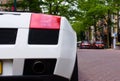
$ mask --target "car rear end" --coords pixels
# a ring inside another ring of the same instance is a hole
[[[104,46],[103,42],[99,41],[96,41],[95,46],[95,48],[99,48],[103,49],[104,47]]]
[[[0,12],[0,80],[4,81],[13,80],[22,81],[20,80],[39,81],[69,81],[71,78],[74,69],[76,57],[76,35],[72,28],[66,19],[66,18],[58,16],[49,15],[32,13],[21,13],[9,12],[11,13],[5,12]]]
[[[87,41],[82,41],[81,45],[80,46],[81,49],[90,49],[91,48],[91,44]]]

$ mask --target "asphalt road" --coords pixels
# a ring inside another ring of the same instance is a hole
[[[92,50],[94,49],[78,49],[77,56],[78,54],[78,67],[79,81],[120,81],[120,50],[106,49],[101,50],[103,49]]]

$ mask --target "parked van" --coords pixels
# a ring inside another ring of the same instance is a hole
[[[37,13],[7,12],[0,12],[0,80],[3,81],[10,81],[8,80],[17,81],[27,80],[32,81],[78,81],[77,61],[76,48],[77,41],[76,34],[70,25],[67,19],[64,17],[52,15],[42,14]]]

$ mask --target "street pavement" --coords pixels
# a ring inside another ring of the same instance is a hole
[[[78,62],[79,81],[120,81],[120,50],[108,49],[79,49],[77,50]]]

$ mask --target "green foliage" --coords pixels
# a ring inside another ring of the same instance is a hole
[[[107,7],[104,5],[99,4],[97,5],[93,8],[91,8],[87,11],[86,15],[89,16],[93,16],[91,15],[96,16],[100,18],[102,16],[107,15],[108,7]]]
[[[84,13],[84,16],[81,17],[83,17],[82,20],[83,18],[83,23],[86,27],[90,27],[90,26],[95,24],[99,19],[104,18],[107,14],[109,8],[105,5],[105,1],[104,0],[98,1],[100,0],[79,0],[79,9],[82,10],[80,11]]]
[[[21,9],[21,10],[25,11],[25,8],[26,10],[29,5],[30,4],[26,1],[28,0],[25,0],[17,2],[17,8]]]
[[[77,21],[76,22],[72,22],[72,26],[75,31],[76,31],[77,35],[77,40],[79,41],[80,40],[84,40],[85,36],[84,35],[85,28],[82,23],[83,22]]]
[[[29,6],[30,11],[33,12],[42,12],[39,6],[40,6],[40,1],[38,0],[28,0]]]

